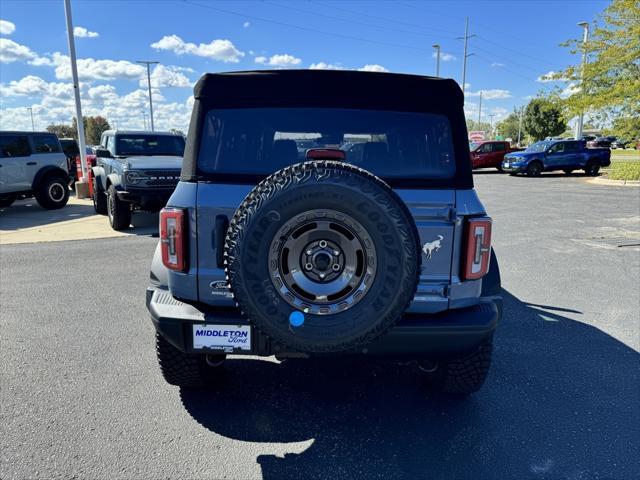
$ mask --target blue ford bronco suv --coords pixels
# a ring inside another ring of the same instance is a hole
[[[490,367],[493,334],[502,313],[500,275],[491,244],[491,222],[473,187],[462,93],[455,81],[411,75],[349,71],[282,70],[205,74],[194,88],[194,105],[180,181],[160,216],[160,241],[153,259],[146,301],[155,328],[158,363],[167,383],[184,387],[202,387],[215,381],[226,355],[274,356],[279,359],[347,355],[415,360],[428,375],[432,386],[444,392],[466,394],[481,388]],[[343,145],[363,144],[353,159]]]

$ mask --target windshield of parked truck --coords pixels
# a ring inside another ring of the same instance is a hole
[[[116,151],[118,156],[157,156],[161,155],[172,156],[182,156],[184,153],[185,143],[183,137],[178,135],[161,135],[139,134],[121,134],[116,137],[117,139]]]
[[[288,165],[304,161],[308,148],[325,148],[342,149],[346,154],[345,161],[366,169],[381,177],[397,179],[450,178],[455,174],[455,161],[450,123],[447,117],[440,114],[331,108],[246,108],[242,109],[221,109],[209,111],[204,122],[198,163],[200,171],[208,173],[243,174],[269,174]]]
[[[536,153],[545,151],[555,142],[549,141],[541,141],[533,144],[528,147],[525,151],[527,152]]]

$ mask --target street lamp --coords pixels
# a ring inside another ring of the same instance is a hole
[[[154,131],[153,109],[152,100],[152,95],[150,77],[150,65],[160,63],[157,61],[135,61],[138,63],[146,65],[147,70],[148,86],[149,103],[150,109],[150,119],[151,131]]]
[[[433,47],[434,48],[436,49],[436,77],[439,77],[440,61],[440,54],[441,48],[439,44],[434,44]]]
[[[580,82],[580,95],[584,97],[584,77],[585,67],[587,63],[587,47],[589,27],[589,22],[580,22],[576,25],[583,27],[583,47],[581,67]],[[576,126],[575,135],[576,140],[581,139],[583,135],[583,125],[584,111],[585,110],[581,109]]]
[[[31,107],[27,107],[28,111],[29,109],[30,114],[32,127],[32,131],[35,131],[34,123],[33,112],[33,108]]]

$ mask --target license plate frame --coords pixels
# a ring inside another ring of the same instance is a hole
[[[236,350],[251,351],[252,328],[248,325],[210,324],[194,324],[192,328],[192,341],[194,350],[209,350],[207,349],[230,351]]]

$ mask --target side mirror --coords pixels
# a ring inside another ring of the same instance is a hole
[[[104,149],[97,149],[95,150],[96,154],[96,157],[101,158],[111,158],[112,156],[110,152],[108,150]]]

